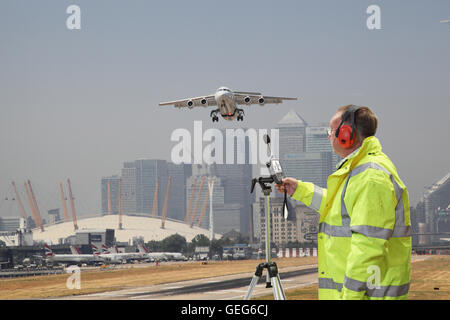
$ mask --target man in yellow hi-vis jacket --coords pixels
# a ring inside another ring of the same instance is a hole
[[[399,177],[395,167],[388,157],[383,153],[379,140],[374,136],[377,128],[377,118],[369,108],[350,105],[340,108],[331,120],[328,133],[334,152],[344,159],[337,165],[337,171],[328,177],[326,190],[311,183],[289,178],[283,179],[283,185],[276,187],[280,193],[285,191],[295,199],[320,212],[318,243],[318,275],[319,299],[407,299],[410,281],[411,240],[409,200],[407,189]]]

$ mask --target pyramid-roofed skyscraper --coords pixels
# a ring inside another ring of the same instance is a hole
[[[297,113],[292,109],[277,123],[277,129],[279,129],[279,149],[280,157],[285,154],[290,153],[300,153],[305,152],[306,148],[306,136],[305,131],[307,126],[307,122]]]

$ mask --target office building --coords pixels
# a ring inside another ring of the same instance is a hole
[[[419,231],[419,233],[426,233],[433,234],[421,237],[421,244],[429,245],[439,243],[445,236],[438,233],[450,232],[450,172],[431,186],[425,191],[423,196],[412,213],[414,218],[412,218],[414,223],[413,228]]]
[[[186,190],[187,210],[190,212],[185,211],[185,215],[182,220],[186,219],[186,213],[188,214],[187,223],[197,226],[200,220],[200,227],[208,229],[210,228],[210,203],[208,182],[210,179],[214,179],[212,202],[214,222],[214,228],[216,233],[218,232],[217,227],[221,228],[219,221],[227,221],[227,219],[223,220],[219,218],[220,213],[217,210],[224,207],[225,202],[223,182],[219,177],[210,175],[207,171],[199,170],[199,166],[195,165],[196,169],[193,171],[193,175],[187,179]],[[226,226],[230,224],[230,222],[226,222]]]
[[[183,221],[186,210],[186,180],[192,173],[192,166],[189,164],[181,164],[177,165],[164,160],[148,159],[140,159],[132,162],[125,162],[122,171],[122,213],[127,214],[134,213],[161,216],[163,215],[164,202],[167,190],[169,176],[171,177],[167,208],[166,217]]]
[[[162,211],[166,189],[168,181],[168,174],[167,163],[165,160],[143,159],[139,159],[135,161],[136,171],[136,210],[140,213],[146,213],[157,216],[162,216]],[[155,207],[155,211],[153,213],[154,201],[156,201]],[[157,193],[154,192],[157,188]]]
[[[192,165],[188,164],[175,164],[168,162],[167,164],[168,174],[171,178],[171,181],[169,193],[169,197],[167,213],[167,217],[178,220],[183,221],[185,216],[187,202],[186,197],[186,184],[187,180],[192,174]],[[163,189],[164,195],[166,190]]]
[[[306,152],[331,152],[331,170],[330,174],[336,170],[336,166],[341,159],[338,155],[334,154],[327,132],[328,124],[324,123],[319,124],[306,127]]]
[[[134,162],[125,162],[121,171],[122,175],[122,212],[128,214],[137,212],[136,191],[136,168]]]
[[[317,238],[319,218],[319,214],[303,204],[299,202],[290,202],[293,204],[295,213],[289,212],[295,216],[289,216],[288,219],[284,219],[283,214],[283,198],[277,197],[271,197],[270,202],[270,218],[271,242],[275,243],[278,247],[284,247],[290,242],[297,242],[301,244],[310,244],[316,247],[317,243]],[[266,222],[266,198],[261,196],[259,203],[259,231],[258,233],[261,244],[265,242]]]
[[[326,188],[328,177],[332,171],[332,161],[330,152],[303,152],[305,153],[289,154],[285,154],[282,159],[283,163],[283,169],[287,177],[294,177],[303,181],[311,182],[323,188]]]
[[[277,128],[279,131],[279,150],[280,160],[282,157],[282,155],[289,153],[301,153],[306,151],[306,130],[307,124],[305,120],[292,109],[277,123]]]
[[[52,210],[48,210],[48,223],[50,224],[54,224],[60,221],[60,218],[59,209],[50,209]]]

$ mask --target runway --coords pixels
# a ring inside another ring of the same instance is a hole
[[[75,296],[56,298],[59,300],[241,300],[247,292],[250,283],[254,274],[253,272],[207,278],[148,286],[94,294]],[[283,288],[285,290],[311,285],[317,283],[317,265],[308,265],[300,267],[291,267],[280,269],[279,272]],[[258,284],[255,287],[252,293],[252,298],[264,295],[272,294],[272,289],[266,287],[266,272],[265,270]]]

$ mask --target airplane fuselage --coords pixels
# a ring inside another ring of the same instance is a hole
[[[226,87],[220,87],[212,94],[170,101],[162,102],[159,103],[160,106],[172,105],[177,108],[182,108],[186,107],[192,109],[195,107],[202,107],[217,106],[217,108],[209,112],[213,122],[219,122],[219,115],[224,119],[230,121],[236,120],[239,121],[244,121],[245,111],[237,105],[244,105],[248,106],[253,105],[277,104],[281,103],[285,100],[297,100],[297,98],[293,98],[272,96],[264,96],[259,92],[237,91],[233,91]]]
[[[215,96],[214,96],[221,114],[222,118],[231,121],[237,118],[236,108],[236,104],[234,98],[233,92],[229,89],[225,87],[221,87],[216,91]]]
[[[66,254],[55,254],[50,256],[46,258],[50,261],[58,263],[92,263],[99,262],[99,259],[94,256],[95,255],[85,254],[76,255]]]

